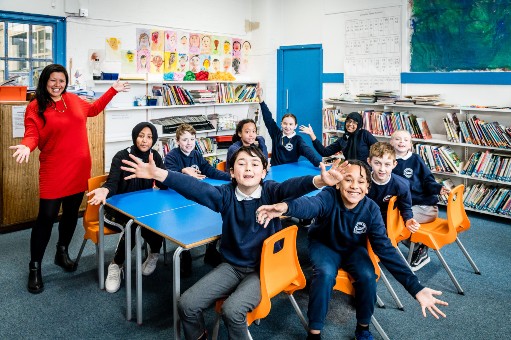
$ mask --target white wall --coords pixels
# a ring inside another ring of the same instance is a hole
[[[0,9],[5,11],[9,11],[25,13],[46,15],[57,16],[65,16],[64,9],[64,4],[65,0],[41,0],[33,1],[11,0],[0,0]]]

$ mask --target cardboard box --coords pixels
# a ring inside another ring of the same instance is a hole
[[[27,86],[0,86],[0,101],[26,101]]]

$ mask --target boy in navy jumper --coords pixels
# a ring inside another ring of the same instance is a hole
[[[386,225],[387,218],[387,212],[389,201],[392,196],[397,196],[397,206],[405,222],[405,226],[413,233],[419,229],[420,225],[413,217],[411,195],[410,190],[410,186],[407,180],[397,175],[392,176],[392,170],[397,166],[395,151],[391,144],[384,142],[377,142],[371,146],[368,162],[372,169],[371,176],[371,185],[368,195],[380,208],[383,220]]]
[[[435,179],[430,170],[419,155],[412,152],[411,136],[409,132],[405,130],[398,130],[393,133],[391,137],[390,143],[396,151],[397,165],[392,172],[409,180],[411,193],[413,215],[418,223],[427,223],[436,219],[438,215],[438,208],[437,206],[439,194],[448,194],[450,190],[435,181]],[[413,271],[417,271],[431,261],[428,255],[428,248],[422,244],[416,244],[412,258],[411,265]],[[409,246],[409,241],[403,241],[404,244]]]
[[[269,134],[272,140],[272,151],[271,166],[296,162],[299,160],[300,156],[303,156],[309,160],[313,165],[317,167],[321,161],[321,157],[316,154],[313,149],[306,144],[302,137],[296,134],[297,123],[297,119],[295,115],[291,113],[286,114],[282,117],[281,126],[281,130],[277,125],[268,107],[264,101],[262,88],[258,88],[257,93],[260,101],[263,119]]]
[[[348,165],[335,163],[328,172],[321,163],[321,175],[293,178],[281,183],[263,180],[266,175],[267,160],[256,146],[243,146],[232,157],[233,164],[230,170],[232,183],[219,186],[213,186],[175,172],[158,169],[151,160],[149,164],[143,163],[133,157],[133,162],[125,161],[130,167],[122,168],[135,174],[125,178],[152,178],[161,181],[187,198],[206,206],[222,215],[222,241],[220,249],[225,261],[210,272],[189,289],[181,296],[178,307],[186,339],[208,339],[204,323],[203,310],[214,304],[217,299],[226,298],[222,310],[222,317],[227,327],[230,339],[249,339],[246,318],[246,314],[257,306],[261,298],[259,274],[260,255],[264,240],[282,228],[279,218],[269,219],[264,213],[258,216],[260,223],[256,222],[256,211],[261,205],[274,203],[304,195],[326,185],[334,185],[340,181]]]
[[[199,151],[195,149],[196,143],[196,130],[190,124],[181,124],[176,131],[176,138],[178,146],[166,154],[165,159],[165,166],[167,170],[181,172],[201,180],[207,177],[220,180],[230,181],[230,175],[213,167],[207,162]],[[203,261],[213,266],[219,265],[221,259],[220,255],[216,249],[217,241],[214,241],[206,246],[206,252]],[[183,277],[190,277],[192,269],[192,259],[189,251],[183,251],[181,254],[181,269]]]
[[[369,179],[370,171],[365,163],[351,159],[342,180],[334,187],[326,187],[314,197],[302,197],[286,203],[280,203],[270,206],[264,206],[259,209],[259,216],[263,215],[267,218],[273,218],[283,215],[305,218],[316,218],[309,230],[309,253],[313,267],[313,274],[309,291],[309,305],[308,309],[309,327],[308,339],[320,339],[320,333],[324,325],[329,302],[339,268],[346,270],[354,279],[356,315],[358,324],[355,334],[356,339],[373,339],[368,327],[376,300],[376,277],[373,265],[368,255],[366,244],[368,238],[377,256],[391,273],[420,304],[425,317],[427,308],[435,318],[446,315],[436,305],[447,305],[447,303],[434,297],[442,292],[423,287],[388,239],[379,208],[375,202],[366,197],[370,184]]]
[[[345,132],[343,136],[325,148],[322,144],[320,140],[317,139],[311,126],[300,126],[300,132],[310,135],[314,147],[319,154],[324,157],[327,157],[341,151],[346,159],[357,159],[366,163],[369,155],[369,147],[378,141],[369,131],[362,129],[363,123],[362,116],[356,112],[351,112],[347,117],[345,123]]]

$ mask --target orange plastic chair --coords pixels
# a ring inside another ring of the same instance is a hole
[[[399,250],[398,243],[410,237],[411,233],[405,226],[404,221],[397,206],[397,196],[393,196],[389,201],[387,212],[387,219],[386,224],[387,234],[393,245],[395,247]]]
[[[77,265],[80,259],[87,240],[91,240],[96,246],[96,255],[99,251],[98,247],[99,231],[99,205],[93,205],[87,204],[85,212],[83,218],[83,225],[85,230],[84,239],[77,257],[75,261],[75,265]],[[88,191],[90,192],[95,189],[100,187],[107,179],[108,175],[101,175],[88,179]],[[109,235],[118,233],[119,232],[110,229],[105,226],[104,231],[104,235]]]
[[[336,278],[336,282],[333,289],[344,293],[355,297],[355,290],[353,286],[354,279],[345,271],[342,269],[338,269],[338,274]],[[369,256],[373,264],[377,278],[377,282],[382,272],[381,271],[378,265],[378,260],[368,240],[367,241],[367,248]],[[389,338],[374,316],[371,317],[371,322],[383,339],[389,340]]]
[[[223,162],[218,163],[216,166],[217,169],[221,171],[225,171],[226,163],[226,161],[221,161]]]
[[[410,238],[411,243],[408,258],[408,263],[411,263],[411,260],[415,243],[422,243],[435,251],[439,259],[452,281],[460,295],[464,295],[463,290],[440,252],[440,249],[444,246],[455,242],[457,238],[457,228],[463,221],[463,217],[461,211],[463,208],[463,195],[464,185],[459,185],[450,191],[448,199],[447,219],[437,218],[433,221],[428,223],[422,223],[418,231],[412,234]]]
[[[264,318],[269,314],[271,307],[271,298],[282,292],[286,293],[290,301],[299,317],[302,324],[306,331],[308,331],[308,325],[297,303],[293,296],[294,291],[305,288],[306,280],[298,260],[296,246],[296,242],[298,227],[294,225],[282,230],[267,238],[263,244],[261,256],[260,273],[261,293],[261,300],[258,306],[252,311],[247,314],[247,325],[249,326],[255,321]],[[220,312],[224,300],[218,300],[215,305],[215,309],[218,315],[213,332],[213,339],[217,339],[220,321]],[[283,241],[282,249],[274,254],[274,245],[281,240]]]

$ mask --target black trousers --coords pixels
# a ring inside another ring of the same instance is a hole
[[[79,208],[83,198],[84,192],[56,199],[40,199],[39,210],[35,226],[32,228],[30,244],[31,258],[31,262],[41,262],[43,258],[48,243],[50,239],[53,225],[57,218],[61,205],[62,207],[62,215],[59,224],[59,235],[58,244],[67,248],[71,241],[77,224]]]

